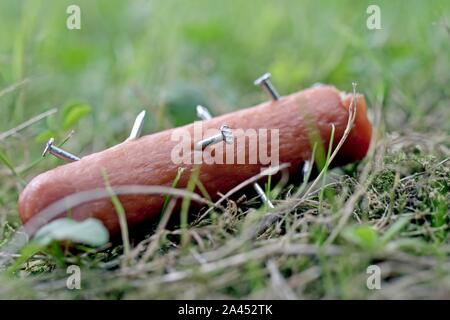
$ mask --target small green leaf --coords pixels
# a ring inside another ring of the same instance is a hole
[[[29,243],[21,249],[20,253],[20,257],[7,269],[8,274],[13,274],[19,270],[22,266],[25,263],[34,255],[43,249],[42,248],[42,247],[38,245],[33,243]]]
[[[41,143],[46,142],[51,138],[56,136],[57,134],[55,131],[51,130],[47,130],[42,132],[35,137],[35,141]]]
[[[0,152],[0,163],[3,163],[11,172],[20,182],[21,183],[24,185],[26,184],[25,182],[15,169],[11,162],[6,154],[1,151]]]
[[[17,174],[14,168],[6,154],[0,151],[0,162],[2,162],[14,175],[18,175]]]
[[[347,229],[343,232],[343,236],[349,241],[363,248],[372,249],[376,248],[379,244],[379,238],[377,233],[375,229],[370,226],[366,225],[360,225],[362,226],[351,227]]]
[[[432,225],[437,228],[441,227],[445,224],[448,210],[448,204],[445,196],[443,195],[438,195],[434,201],[432,203],[433,212],[432,219]]]
[[[73,103],[66,106],[64,108],[62,115],[62,125],[63,129],[68,129],[72,127],[77,124],[79,120],[80,120],[86,116],[91,113],[91,107],[85,103],[81,103],[77,102],[78,103]]]
[[[386,243],[393,239],[396,235],[402,231],[405,226],[409,223],[411,218],[409,217],[402,217],[399,219],[392,225],[389,228],[384,234],[382,238],[382,243]]]
[[[57,241],[68,240],[77,243],[81,243],[95,247],[101,246],[105,244],[109,241],[109,233],[101,221],[93,218],[89,218],[81,222],[68,218],[62,218],[53,221],[41,228],[35,235],[33,239],[33,242],[41,246],[45,246],[49,244],[53,241]]]

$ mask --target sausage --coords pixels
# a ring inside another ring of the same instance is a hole
[[[280,163],[289,163],[289,174],[295,174],[301,164],[311,157],[312,149],[308,123],[312,121],[322,141],[324,148],[328,146],[333,124],[335,128],[334,145],[341,139],[345,130],[348,120],[351,95],[347,95],[330,86],[321,86],[307,89],[284,97],[276,101],[266,102],[256,106],[227,114],[205,121],[149,135],[130,141],[126,141],[103,151],[86,156],[79,161],[63,165],[39,175],[28,184],[19,197],[18,206],[20,217],[24,223],[54,202],[72,194],[105,186],[103,171],[107,174],[109,182],[112,186],[130,185],[151,185],[170,186],[175,178],[179,167],[185,168],[187,173],[194,167],[195,163],[174,163],[173,159],[174,151],[181,143],[173,138],[182,133],[194,136],[194,125],[200,125],[204,132],[217,132],[221,125],[226,124],[234,130],[238,128],[245,130],[278,130],[279,146],[273,152],[278,151]],[[233,164],[207,163],[199,163],[199,179],[213,199],[217,199],[218,192],[224,194],[238,184],[259,173],[261,169],[268,166],[261,163],[249,163],[249,154],[258,150],[249,143],[244,145],[240,144],[233,144],[234,151]],[[352,129],[335,160],[337,164],[342,165],[362,159],[367,153],[371,139],[372,127],[367,117],[365,101],[363,95],[356,95],[356,118]],[[119,197],[126,214],[128,224],[131,229],[143,222],[157,218],[160,214],[164,201],[164,195],[125,195]],[[113,205],[109,197],[80,205],[70,210],[70,216],[78,221],[92,216],[101,220],[113,236],[120,231],[119,221]],[[177,184],[177,188],[185,188],[189,180],[189,174],[183,174]],[[245,163],[239,163],[238,157],[246,153]],[[269,149],[276,144],[270,139],[267,148]],[[189,142],[192,147],[196,142],[192,137]],[[220,144],[222,148],[226,148],[225,144]]]

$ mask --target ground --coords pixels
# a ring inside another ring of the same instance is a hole
[[[280,189],[272,187],[271,196],[281,218],[257,237],[249,237],[267,211],[255,198],[228,203],[225,210],[182,228],[167,228],[162,224],[141,242],[133,242],[126,255],[120,243],[98,249],[80,248],[76,252],[51,245],[34,254],[33,247],[27,246],[13,256],[15,263],[0,271],[0,298],[153,298],[336,298],[347,299],[450,298],[449,194],[450,186],[450,3],[446,1],[211,1],[76,1],[81,9],[81,30],[68,30],[66,9],[73,1],[7,1],[0,4],[0,252],[20,226],[17,210],[17,199],[26,182],[38,174],[61,164],[59,160],[41,157],[43,144],[51,136],[61,142],[75,130],[63,147],[79,155],[85,155],[115,145],[127,136],[134,118],[140,110],[147,109],[150,116],[144,128],[145,134],[192,122],[195,118],[195,105],[205,103],[218,115],[260,102],[267,98],[253,84],[253,79],[270,70],[279,93],[287,94],[320,82],[334,85],[342,90],[351,91],[352,82],[358,82],[358,91],[365,94],[374,128],[374,141],[367,157],[359,163],[326,171],[326,179],[313,179],[308,185],[287,185]],[[81,265],[81,290],[68,290],[66,267],[73,264]],[[381,30],[368,30],[366,23],[369,4],[377,4],[381,11]],[[378,271],[381,278],[379,291],[374,277]]]

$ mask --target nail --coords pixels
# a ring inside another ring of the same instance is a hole
[[[271,202],[267,197],[260,185],[256,182],[253,184],[254,188],[264,203],[266,203],[270,208],[274,208],[274,206]],[[207,108],[200,105],[198,105],[196,109],[197,111],[197,116],[203,120],[208,120],[212,118],[211,114]]]
[[[220,128],[220,133],[216,135],[206,138],[196,143],[196,150],[203,150],[210,145],[212,145],[220,142],[224,142],[230,145],[233,141],[233,135],[231,129],[226,125],[222,125]]]
[[[211,114],[207,108],[200,105],[197,105],[196,109],[197,113],[197,117],[203,120],[207,120],[212,119],[212,115]]]
[[[63,160],[67,162],[73,162],[78,161],[81,159],[80,158],[58,147],[53,145],[54,141],[54,138],[50,138],[50,139],[47,143],[42,155],[44,157],[49,153],[57,157],[58,158]]]
[[[144,110],[139,113],[134,122],[130,135],[127,139],[128,140],[132,140],[136,139],[140,137],[146,114],[146,111]]]
[[[255,190],[258,194],[264,203],[268,205],[268,207],[272,208],[273,210],[274,206],[271,201],[270,201],[265,193],[261,187],[256,181],[253,185],[253,186]]]
[[[254,81],[254,84],[260,86],[263,90],[267,92],[273,101],[279,100],[280,97],[278,93],[270,81],[271,74],[270,73],[266,73]]]

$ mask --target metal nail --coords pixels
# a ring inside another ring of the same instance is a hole
[[[206,138],[196,143],[196,150],[203,150],[210,145],[212,145],[220,142],[224,142],[230,145],[233,141],[233,135],[231,129],[226,125],[222,125],[220,128],[220,133],[216,135]]]
[[[270,73],[266,73],[254,81],[254,84],[261,87],[263,90],[267,92],[273,101],[279,100],[280,96],[270,81],[271,74]]]
[[[197,117],[198,117],[203,120],[207,120],[212,119],[212,116],[208,109],[206,107],[199,105],[197,105],[196,109],[197,113]]]
[[[42,154],[43,157],[50,153],[58,158],[63,160],[67,162],[73,162],[78,161],[81,159],[80,158],[58,147],[54,145],[53,146],[54,140],[54,138],[50,138],[50,140],[48,141]]]
[[[256,182],[253,185],[253,186],[255,190],[258,194],[264,203],[266,203],[270,208],[274,208],[274,206],[270,200],[267,197],[260,185]],[[212,118],[211,114],[207,108],[200,105],[198,105],[196,109],[197,111],[197,116],[203,120],[208,120]]]
[[[255,190],[258,194],[264,203],[268,205],[268,207],[272,208],[273,210],[274,206],[271,201],[270,201],[265,193],[261,187],[256,181],[254,184],[253,182],[253,186]]]
[[[136,139],[140,137],[146,114],[146,111],[144,110],[139,113],[134,122],[130,135],[126,140],[132,140]]]

